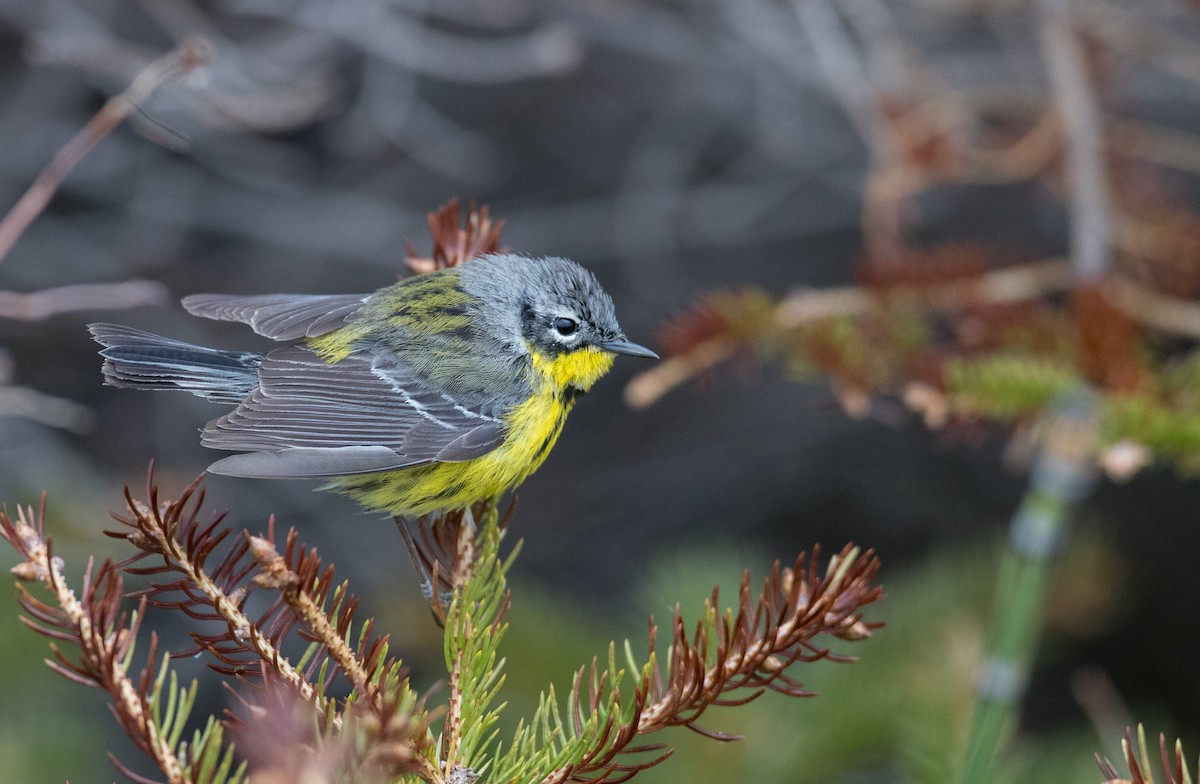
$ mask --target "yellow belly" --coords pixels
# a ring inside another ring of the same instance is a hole
[[[417,516],[445,509],[461,509],[481,500],[492,498],[519,484],[541,465],[554,445],[578,394],[585,391],[612,367],[613,354],[590,347],[554,357],[543,356],[531,348],[534,392],[530,399],[512,409],[505,417],[507,432],[504,442],[486,455],[460,463],[435,463],[389,472],[335,478],[330,485],[331,489],[350,496],[367,508],[395,515]]]
[[[477,501],[496,496],[519,484],[542,464],[558,437],[573,402],[547,389],[514,409],[508,418],[508,435],[502,444],[487,454],[472,460],[456,463],[436,463],[383,473],[336,478],[331,485],[332,489],[352,497],[367,508],[395,515],[418,516],[438,510],[463,508]]]

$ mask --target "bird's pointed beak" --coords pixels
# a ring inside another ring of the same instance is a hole
[[[623,338],[621,339],[605,341],[599,343],[599,347],[604,350],[617,354],[655,359],[660,357],[652,350]]]

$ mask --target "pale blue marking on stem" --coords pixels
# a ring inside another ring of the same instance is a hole
[[[976,700],[966,750],[962,781],[968,784],[989,783],[994,757],[1015,721],[1018,705],[1027,687],[1030,665],[1040,633],[1052,557],[1060,546],[1076,506],[1088,495],[1096,480],[1096,398],[1087,390],[1074,390],[1059,400],[1047,413],[1047,420],[1030,477],[1030,486],[1010,525],[1009,545],[1000,563],[995,611],[985,659],[977,686]]]

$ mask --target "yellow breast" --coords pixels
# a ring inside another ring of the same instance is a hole
[[[355,498],[366,506],[396,515],[423,515],[437,510],[463,508],[476,501],[494,497],[519,484],[541,465],[556,442],[568,414],[579,394],[589,388],[612,367],[613,355],[596,349],[589,348],[548,358],[531,349],[533,360],[532,395],[505,415],[507,433],[504,442],[486,455],[461,463],[437,463],[378,474],[338,478],[332,484],[334,488]]]

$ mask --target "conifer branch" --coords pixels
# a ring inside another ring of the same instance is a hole
[[[145,594],[158,606],[176,607],[197,620],[222,620],[227,631],[213,636],[191,631],[194,640],[226,666],[213,664],[213,668],[228,674],[245,675],[248,671],[238,654],[249,652],[267,664],[307,702],[323,713],[328,705],[325,696],[281,653],[276,642],[292,628],[294,617],[281,620],[269,610],[262,620],[275,619],[268,628],[250,619],[241,609],[250,590],[242,584],[254,564],[243,557],[249,549],[249,542],[236,543],[213,570],[205,570],[206,560],[231,532],[228,528],[217,529],[225,515],[220,513],[204,523],[200,514],[203,501],[202,476],[186,487],[177,499],[160,500],[151,469],[147,477],[146,502],[136,500],[126,488],[127,515],[113,515],[114,519],[130,530],[107,532],[112,537],[125,539],[143,551],[122,564],[123,569],[135,574],[177,573],[183,577],[164,584],[155,584]],[[134,563],[149,555],[161,556],[162,565],[153,567],[133,567]]]
[[[746,291],[735,295],[712,295],[672,321],[667,330],[678,330],[680,323],[690,322],[686,334],[678,338],[664,361],[634,377],[625,388],[625,399],[633,408],[646,408],[677,387],[696,378],[758,342],[838,318],[867,316],[883,305],[877,290],[856,286],[816,290],[801,288],[774,304],[765,295]],[[910,293],[919,297],[933,313],[957,311],[972,305],[1001,305],[1028,301],[1069,288],[1072,282],[1070,264],[1062,259],[1050,259],[1039,262],[973,274],[930,277],[926,274],[924,280],[902,280],[884,285],[891,295]]]
[[[411,692],[404,663],[389,654],[389,636],[375,634],[373,618],[354,631],[354,618],[360,603],[346,583],[336,584],[332,565],[326,567],[315,549],[302,546],[294,529],[287,532],[282,552],[277,547],[273,518],[265,535],[237,537],[211,568],[208,563],[232,530],[220,527],[224,514],[202,523],[203,491],[194,482],[176,500],[160,503],[151,476],[147,488],[148,505],[126,497],[131,514],[115,517],[130,530],[110,534],[127,539],[144,551],[124,564],[128,571],[143,574],[177,573],[183,577],[154,585],[145,593],[153,604],[178,608],[196,619],[224,621],[225,631],[215,634],[191,633],[198,646],[218,659],[211,668],[225,674],[248,679],[265,673],[294,691],[332,731],[343,730],[344,711],[325,695],[336,675],[343,674],[354,689],[345,704],[359,715],[358,728],[388,740],[386,759],[422,759],[431,715]],[[251,590],[277,590],[280,597],[253,621],[241,609]],[[301,637],[314,644],[295,666],[280,653],[280,645],[299,623]],[[147,555],[160,555],[163,564],[151,567],[132,566]]]
[[[1138,724],[1136,742],[1130,728],[1126,728],[1122,746],[1126,766],[1130,772],[1129,777],[1123,776],[1109,759],[1101,759],[1098,754],[1096,760],[1106,780],[1103,784],[1154,784],[1155,780],[1152,770],[1151,754],[1144,727]],[[1165,784],[1191,784],[1195,779],[1185,760],[1181,742],[1177,739],[1171,748],[1165,734],[1159,733],[1159,761]],[[1194,770],[1200,771],[1200,763]]]
[[[476,506],[481,515],[471,549],[471,561],[465,572],[468,576],[465,582],[454,589],[451,601],[445,612],[445,661],[448,674],[449,697],[439,743],[442,775],[446,781],[472,780],[483,772],[488,762],[486,755],[494,737],[493,726],[499,717],[500,709],[495,703],[504,679],[502,671],[504,662],[497,652],[507,627],[503,620],[510,600],[504,577],[517,551],[502,562],[498,553],[504,528],[494,502]],[[475,519],[468,513],[462,517],[468,521]]]
[[[77,597],[64,578],[62,560],[53,555],[51,543],[44,535],[44,504],[35,516],[33,509],[19,509],[15,521],[5,509],[0,509],[0,534],[24,559],[11,571],[24,582],[41,582],[54,597],[54,607],[36,598],[22,585],[18,585],[18,602],[29,615],[21,620],[30,628],[48,638],[79,647],[79,660],[71,660],[55,641],[50,644],[54,659],[46,662],[53,670],[74,682],[98,687],[110,694],[112,711],[135,745],[152,760],[171,784],[240,783],[244,768],[232,769],[232,748],[223,744],[219,724],[211,719],[190,745],[181,740],[196,688],[179,690],[174,673],[170,673],[166,709],[163,702],[168,670],[166,658],[157,677],[151,668],[157,659],[157,636],[151,635],[146,666],[136,680],[129,675],[136,639],[147,602],[143,596],[136,611],[128,615],[120,607],[124,594],[119,566],[106,559],[97,570],[91,560],[84,574],[82,594]],[[113,765],[135,781],[147,781],[110,755]]]
[[[702,728],[698,721],[708,706],[743,704],[769,689],[797,697],[810,694],[787,670],[797,662],[837,657],[813,639],[830,634],[849,640],[865,638],[873,625],[863,621],[860,609],[880,596],[872,582],[878,563],[848,547],[818,576],[816,558],[799,557],[792,568],[776,566],[756,595],[744,575],[736,608],[719,612],[716,588],[693,634],[676,612],[665,673],[653,652],[657,629],[651,625],[649,660],[635,665],[628,650],[631,691],[611,645],[606,667],[595,661],[577,671],[563,712],[551,688],[531,720],[519,727],[512,744],[502,751],[496,740],[504,662],[499,653],[509,598],[505,576],[516,554],[499,558],[504,523],[492,502],[476,506],[481,525],[475,531],[472,514],[459,515],[446,573],[455,584],[445,611],[445,654],[450,694],[438,738],[429,731],[435,714],[413,693],[399,661],[388,657],[386,637],[373,638],[369,620],[353,638],[349,626],[358,602],[343,584],[334,589],[333,571],[291,531],[282,550],[276,547],[273,520],[265,536],[230,538],[221,515],[201,516],[203,490],[194,482],[174,500],[161,500],[150,474],[145,503],[125,491],[129,513],[115,517],[125,528],[109,534],[135,544],[142,552],[122,564],[107,563],[86,578],[82,622],[69,594],[59,598],[68,611],[48,607],[22,593],[22,603],[44,635],[78,643],[86,655],[75,664],[56,651],[55,669],[78,682],[103,684],[117,700],[117,715],[140,746],[176,782],[240,782],[244,767],[233,768],[232,749],[221,742],[221,725],[213,719],[191,745],[179,742],[195,690],[179,690],[171,674],[167,712],[162,711],[167,660],[157,678],[145,670],[136,684],[125,676],[141,609],[127,622],[119,613],[121,573],[181,575],[138,592],[141,604],[174,607],[199,620],[222,620],[224,634],[193,633],[193,640],[219,660],[212,669],[243,679],[257,675],[259,703],[239,695],[251,719],[230,718],[258,775],[286,780],[313,777],[366,781],[415,777],[431,784],[467,784],[482,775],[505,782],[622,782],[671,755],[665,744],[638,744],[638,738],[671,726],[684,726],[719,740],[733,737]],[[0,516],[0,531],[25,557],[17,576],[61,587],[61,566],[39,545],[41,530],[24,511],[15,522]],[[313,644],[298,665],[281,666],[279,643],[298,624]],[[279,591],[279,599],[256,621],[240,609],[254,588]],[[355,688],[341,708],[324,694],[335,673],[343,673]],[[137,566],[147,556],[159,557],[161,565]]]
[[[879,598],[882,590],[871,584],[878,570],[878,559],[849,546],[829,562],[823,577],[818,574],[818,557],[801,555],[789,569],[776,564],[759,594],[752,593],[748,573],[742,577],[737,607],[720,610],[719,591],[715,588],[692,635],[677,609],[673,619],[665,674],[654,652],[658,628],[652,621],[649,630],[650,657],[638,666],[626,650],[634,688],[628,696],[621,694],[628,670],[617,666],[614,646],[610,646],[607,668],[595,663],[576,672],[563,719],[552,687],[544,696],[534,718],[520,726],[509,748],[495,760],[494,774],[503,781],[612,783],[626,781],[640,771],[663,762],[673,751],[664,744],[633,744],[639,738],[672,726],[684,726],[713,739],[732,740],[734,736],[701,728],[698,721],[709,706],[745,704],[769,689],[790,696],[812,696],[788,671],[796,663],[821,659],[850,661],[815,643],[815,637],[832,635],[845,640],[863,640],[877,624],[864,622],[860,609]]]
[[[430,256],[422,258],[410,244],[406,249],[407,254],[406,265],[413,274],[424,274],[440,269],[456,266],[477,256],[505,251],[498,241],[505,221],[492,219],[488,205],[477,206],[473,202],[468,206],[465,222],[460,216],[460,205],[458,199],[451,199],[427,215],[427,225],[433,241],[433,248]]]
[[[291,569],[284,557],[279,554],[271,538],[248,535],[249,552],[261,569],[254,579],[255,585],[262,588],[278,590],[286,603],[291,607],[351,683],[359,699],[376,709],[381,707],[382,696],[379,686],[343,635],[349,631],[352,616],[358,605],[357,597],[348,595],[348,584],[342,583],[334,593],[329,615],[322,606],[332,578],[332,567],[322,572],[315,551],[302,552],[298,570]],[[386,636],[375,639],[364,657],[364,661],[376,661],[387,642]],[[296,535],[292,530],[288,535],[287,548],[289,553],[294,550]],[[363,639],[371,638],[371,621],[362,632]]]
[[[736,612],[728,609],[718,616],[719,592],[715,587],[691,638],[677,607],[671,627],[672,641],[666,678],[655,669],[650,701],[639,718],[639,733],[643,734],[679,724],[707,734],[696,723],[709,705],[740,704],[755,699],[768,689],[796,697],[813,695],[786,673],[791,664],[822,659],[846,660],[811,642],[816,637],[829,635],[848,640],[867,639],[873,625],[862,620],[861,608],[881,596],[881,589],[870,584],[878,570],[878,562],[871,552],[863,554],[849,546],[829,562],[825,577],[819,577],[816,550],[811,558],[801,553],[791,568],[782,568],[777,561],[757,597],[751,593],[749,571],[743,573]],[[726,694],[743,689],[752,690],[748,696],[732,701]],[[657,630],[652,624],[650,636],[652,646]]]

